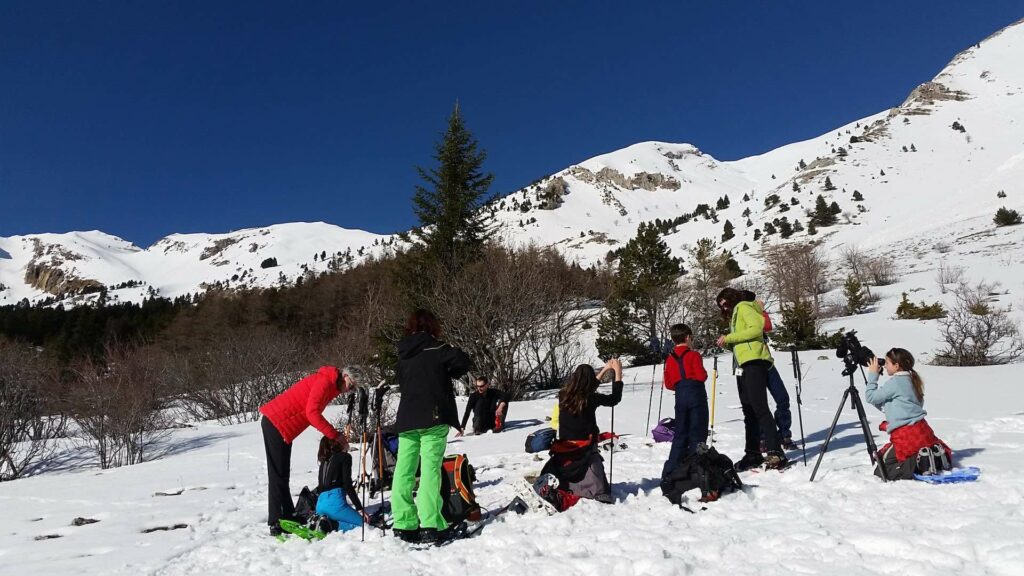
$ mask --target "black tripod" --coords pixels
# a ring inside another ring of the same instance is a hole
[[[864,408],[859,392],[854,384],[854,376],[855,366],[851,367],[848,362],[847,367],[843,374],[849,377],[849,386],[845,391],[835,416],[810,477],[810,481],[813,482],[819,466],[833,436],[835,429],[848,397],[851,401],[851,407],[856,409],[866,445],[873,464],[877,464],[883,481],[889,481],[884,466],[877,462],[877,448],[869,428]]]

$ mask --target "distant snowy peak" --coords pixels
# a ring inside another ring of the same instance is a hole
[[[27,298],[31,301],[66,301],[71,305],[102,298],[112,301],[136,301],[155,295],[174,297],[219,288],[268,287],[295,280],[299,276],[344,268],[384,249],[389,237],[358,230],[351,230],[320,222],[310,223],[291,223],[218,234],[176,234],[163,238],[144,250],[119,238],[97,231],[0,237],[0,305],[15,303]]]
[[[505,239],[512,244],[538,243],[555,245],[583,264],[598,262],[631,238],[642,221],[680,222],[675,226],[665,226],[664,234],[671,248],[680,256],[699,238],[712,238],[737,255],[744,267],[757,265],[752,256],[759,245],[791,239],[816,239],[829,245],[856,244],[868,248],[926,233],[943,236],[943,230],[967,221],[991,225],[991,216],[998,207],[1024,208],[1017,182],[1024,181],[1024,37],[1024,24],[1021,20],[955,56],[935,78],[918,86],[897,106],[809,139],[741,160],[721,162],[689,144],[643,142],[580,162],[511,194],[492,205]],[[838,207],[838,224],[815,230],[809,226],[818,196]],[[731,238],[725,229],[730,226],[735,230]]]

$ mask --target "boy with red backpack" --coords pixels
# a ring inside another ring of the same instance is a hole
[[[699,352],[692,350],[692,330],[686,324],[676,324],[670,327],[670,335],[675,346],[665,360],[664,375],[664,387],[675,392],[675,429],[669,456],[663,468],[662,479],[666,479],[681,460],[695,453],[698,445],[707,441],[709,419],[708,400],[704,384],[707,378],[707,373],[703,365],[703,360]]]

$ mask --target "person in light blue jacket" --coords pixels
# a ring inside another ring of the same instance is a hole
[[[878,380],[881,373],[880,359],[874,358],[868,364],[868,375],[865,393],[865,399],[885,414],[886,419],[879,428],[889,433],[890,441],[879,452],[875,461],[885,470],[885,477],[891,480],[912,478],[916,468],[918,452],[925,448],[930,451],[934,448],[940,452],[945,452],[947,464],[952,461],[952,450],[937,438],[925,418],[927,414],[923,406],[924,396],[924,381],[914,368],[915,361],[911,353],[903,348],[892,348],[885,354],[884,369],[891,378],[882,386],[878,387]],[[875,474],[881,476],[882,470],[876,466]]]
[[[868,366],[869,370],[865,393],[865,399],[885,414],[887,425],[887,430],[890,434],[900,427],[916,423],[924,419],[927,413],[923,408],[924,390],[923,381],[913,367],[914,363],[913,356],[905,350],[893,347],[885,356],[885,372],[891,377],[882,387],[877,386],[880,375],[879,359],[875,358]],[[905,357],[906,369],[900,366],[896,358]]]

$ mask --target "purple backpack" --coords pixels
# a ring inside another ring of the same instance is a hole
[[[673,418],[665,418],[660,421],[652,431],[652,436],[656,442],[671,442],[674,437],[674,425],[675,423]]]

